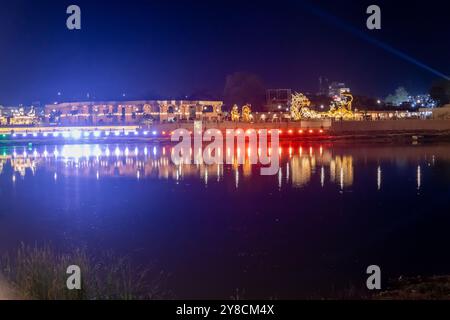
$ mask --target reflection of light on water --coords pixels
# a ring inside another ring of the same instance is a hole
[[[278,172],[278,186],[280,190],[282,187],[282,172],[281,167]]]
[[[381,183],[382,175],[381,177],[382,173],[381,168],[382,167],[378,166],[377,171],[377,189],[380,190],[381,190]]]
[[[422,166],[418,165],[417,170],[417,190],[420,190],[421,186],[421,167]]]
[[[352,185],[353,185],[353,160],[352,156],[349,156],[337,156],[330,161],[330,180],[335,183],[339,183],[341,190]]]
[[[294,156],[291,160],[291,170],[292,175],[291,179],[293,187],[301,187],[307,184],[311,180],[312,174],[312,167],[313,163],[309,157],[300,157]]]
[[[55,181],[60,174],[66,175],[89,176],[94,178],[114,176],[143,177],[156,177],[160,179],[168,179],[172,178],[178,180],[184,178],[182,170],[189,176],[196,176],[205,180],[205,184],[210,184],[212,180],[223,181],[224,169],[227,165],[216,165],[216,168],[200,163],[193,165],[189,164],[189,157],[183,161],[188,160],[187,164],[178,168],[172,164],[169,157],[163,155],[166,147],[131,145],[67,145],[52,147],[50,158],[46,148],[39,149],[28,152],[23,148],[14,150],[14,170],[24,176],[27,168],[34,174],[36,168],[47,166],[58,175],[54,176]],[[325,180],[325,166],[329,164],[331,180],[344,188],[353,183],[353,165],[351,156],[338,156],[332,157],[330,152],[325,151],[326,157],[316,157],[313,147],[307,146],[308,153],[302,153],[302,147],[292,146],[285,150],[284,157],[285,162],[281,162],[276,182],[281,189],[284,182],[295,187],[307,185],[318,172],[316,168],[318,163],[320,170],[320,182],[323,188]],[[250,177],[255,174],[254,167],[250,161],[250,156],[255,156],[257,150],[246,146],[244,150],[236,148],[233,153],[228,147],[230,153],[235,156],[238,152],[244,161],[241,166],[236,157],[234,157],[232,168],[235,172],[236,189],[239,187],[241,176]],[[155,157],[147,157],[148,152],[153,152]],[[280,147],[277,151],[273,150],[274,154],[280,153]],[[12,159],[5,153],[4,158]],[[203,148],[199,148],[200,155]],[[174,152],[172,147],[169,152]],[[260,154],[262,149],[257,149]],[[242,174],[239,168],[242,167]],[[220,147],[217,152],[221,152]],[[295,149],[300,155],[296,154]],[[289,149],[289,158],[287,153]]]
[[[98,158],[102,156],[102,152],[99,146],[97,145],[94,150],[94,156]]]
[[[286,165],[286,183],[289,183],[289,177],[290,169],[289,162],[287,162]]]
[[[325,177],[325,170],[323,166],[321,168],[321,172],[320,170],[321,174],[320,179],[321,183],[321,187],[324,187]]]

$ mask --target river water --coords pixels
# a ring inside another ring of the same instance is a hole
[[[383,287],[401,275],[434,275],[450,273],[450,257],[448,253],[450,219],[450,144],[437,144],[325,143],[287,142],[282,144],[280,172],[274,176],[261,176],[257,165],[173,165],[170,158],[171,146],[158,144],[76,145],[4,147],[0,149],[0,253],[15,251],[21,242],[32,245],[50,244],[60,251],[81,246],[94,254],[110,250],[119,255],[129,256],[135,264],[156,268],[168,274],[167,286],[177,298],[227,298],[239,296],[245,298],[277,298],[340,297],[350,290],[364,290],[367,266],[375,264],[381,267]]]

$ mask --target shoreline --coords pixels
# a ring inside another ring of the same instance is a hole
[[[354,142],[377,143],[409,143],[414,144],[432,142],[450,142],[450,132],[440,132],[436,133],[424,132],[397,132],[385,133],[380,132],[376,133],[365,134],[357,133],[350,133],[333,135],[331,134],[304,136],[279,135],[280,142],[329,142],[350,143]],[[107,137],[80,139],[75,140],[71,139],[60,139],[24,138],[6,139],[0,140],[0,147],[34,145],[52,145],[75,144],[107,144],[130,143],[176,143],[179,141],[171,141],[170,135],[165,136],[153,137],[131,137],[127,136],[121,137]]]

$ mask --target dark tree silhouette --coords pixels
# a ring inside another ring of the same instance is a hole
[[[252,105],[252,110],[258,111],[263,109],[265,101],[265,88],[261,79],[257,75],[241,72],[237,72],[227,76],[224,91],[224,101],[228,110],[235,104],[241,106],[248,103]]]
[[[432,86],[430,90],[430,94],[431,98],[437,101],[440,106],[450,103],[450,80],[439,80],[441,81],[436,81]]]

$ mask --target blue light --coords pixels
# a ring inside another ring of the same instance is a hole
[[[152,133],[153,135],[157,135],[157,131],[153,131]]]
[[[100,137],[101,133],[100,131],[95,131],[94,133],[94,137]]]
[[[115,136],[119,136],[120,135],[120,131],[115,131],[114,135],[115,133]]]
[[[59,135],[59,133],[58,132],[54,132],[53,135],[53,137],[58,137]]]
[[[46,133],[45,131],[43,134],[44,137],[47,137],[48,135],[47,131]]]
[[[75,139],[80,139],[82,134],[81,131],[77,130],[75,131],[73,131],[72,134],[72,138]]]
[[[70,137],[70,133],[67,131],[68,132],[63,132],[63,134],[62,134],[65,139],[66,137],[66,139]]]
[[[84,132],[84,137],[89,137],[90,133],[88,132]]]

